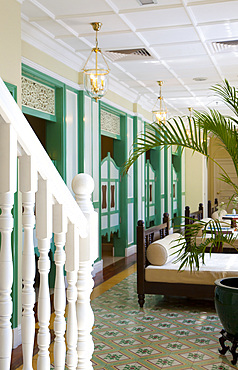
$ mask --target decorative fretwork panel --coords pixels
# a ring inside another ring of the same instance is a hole
[[[53,115],[55,115],[55,91],[54,89],[35,81],[28,78],[22,75],[22,105],[29,108]]]
[[[120,136],[120,116],[115,115],[106,111],[102,109],[101,112],[101,129],[106,132]]]

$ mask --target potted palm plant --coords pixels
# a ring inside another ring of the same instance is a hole
[[[193,117],[177,117],[169,119],[165,122],[146,124],[145,132],[140,134],[135,141],[128,160],[125,165],[126,172],[137,159],[137,158],[149,150],[157,147],[161,148],[172,146],[177,146],[190,149],[203,155],[220,167],[221,173],[221,180],[230,185],[233,190],[233,195],[230,201],[235,203],[238,198],[238,186],[229,176],[227,172],[209,154],[208,148],[209,136],[217,137],[220,141],[220,145],[225,149],[232,160],[235,168],[236,174],[238,177],[238,134],[237,130],[238,118],[238,90],[230,85],[226,79],[222,84],[215,85],[211,88],[223,101],[231,110],[233,114],[225,116],[215,109],[209,109],[208,112],[201,112],[195,111]],[[190,226],[188,231],[189,235],[189,245],[182,243],[177,261],[181,261],[180,269],[183,269],[187,264],[192,269],[199,269],[200,264],[204,263],[205,252],[209,246],[210,250],[226,243],[234,246],[235,236],[231,234],[224,234],[219,220],[212,220],[207,223],[203,221]],[[235,352],[238,341],[238,278],[227,278],[218,280],[215,283],[216,287],[215,292],[215,305],[219,316],[225,330],[221,339],[222,349],[221,353],[225,353],[228,348],[223,344],[227,338],[233,342],[233,363],[236,363],[236,356]],[[201,230],[204,237],[209,227],[210,236],[202,238],[202,243],[197,246],[196,237]]]

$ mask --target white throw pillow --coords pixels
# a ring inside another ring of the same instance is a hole
[[[216,220],[219,219],[218,211],[215,211],[212,215],[212,219]],[[226,210],[222,210],[220,211],[220,215],[221,219],[223,215],[224,217],[227,213],[227,211]]]
[[[179,233],[175,233],[169,235],[162,239],[155,241],[148,246],[147,251],[147,258],[149,262],[153,265],[161,266],[175,257],[174,253],[175,253],[182,247],[179,245],[181,241],[185,242],[185,238],[180,234]],[[171,248],[174,247],[177,246],[177,248]]]
[[[199,221],[195,221],[194,224],[199,223],[200,223],[200,221],[207,223],[213,219],[211,218],[204,218]],[[198,231],[197,236],[198,237],[202,237],[202,232],[203,228],[202,228]]]

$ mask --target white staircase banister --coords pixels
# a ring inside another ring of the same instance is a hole
[[[77,205],[72,195],[52,162],[24,116],[19,107],[14,101],[10,93],[0,77],[0,116],[0,120],[4,123],[10,123],[17,135],[17,139],[22,151],[27,155],[31,156],[36,166],[38,172],[43,180],[48,180],[49,186],[56,202],[60,204],[64,204],[66,215],[71,222],[77,226],[81,237],[86,237],[87,222],[85,217],[80,209]]]
[[[51,244],[53,240],[56,248],[54,256],[56,268],[56,275],[54,291],[55,320],[54,325],[55,338],[54,355],[56,369],[61,370],[65,368],[65,354],[68,368],[72,370],[93,369],[91,360],[94,347],[91,332],[94,320],[93,312],[90,303],[90,295],[94,284],[91,273],[92,265],[98,254],[98,213],[94,210],[91,198],[94,187],[94,180],[88,174],[79,174],[73,179],[72,188],[76,195],[76,202],[69,190],[24,116],[0,77],[0,171],[0,227],[1,237],[0,260],[1,265],[0,274],[1,279],[0,310],[0,370],[8,370],[10,366],[12,345],[12,329],[11,324],[12,306],[11,291],[13,280],[13,264],[11,248],[11,233],[13,229],[13,217],[12,210],[17,181],[17,156],[19,160],[18,172],[19,176],[19,189],[22,195],[22,222],[19,226],[20,233],[22,225],[24,232],[24,246],[18,245],[19,250],[22,254],[22,267],[19,271],[18,278],[22,278],[22,328],[23,370],[33,370],[32,362],[35,328],[35,319],[33,309],[35,301],[34,279],[35,273],[35,247],[38,246],[39,256],[38,264],[39,280],[39,289],[36,283],[37,301],[37,312],[39,327],[37,338],[38,349],[37,370],[50,370],[50,356],[49,352],[50,338],[49,324],[51,312],[49,278]],[[65,323],[66,289],[67,285],[68,314],[67,319],[67,332]],[[64,270],[67,274],[67,284],[65,285]],[[67,339],[67,354],[65,340]]]

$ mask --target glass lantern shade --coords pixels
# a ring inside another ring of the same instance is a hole
[[[163,121],[164,122],[166,121],[167,117],[167,111],[157,110],[153,110],[152,113],[153,117],[153,121],[159,123]]]
[[[94,22],[90,24],[96,32],[96,46],[92,49],[88,58],[83,68],[84,76],[84,87],[87,93],[90,97],[95,99],[96,102],[105,95],[108,89],[108,75],[110,70],[107,63],[105,58],[101,50],[98,46],[97,32],[101,29],[102,23],[100,22]]]
[[[84,86],[86,91],[88,95],[96,100],[96,101],[101,98],[105,95],[108,89],[108,70],[102,69],[96,69],[98,70],[92,69],[87,69],[89,70],[84,70]]]

